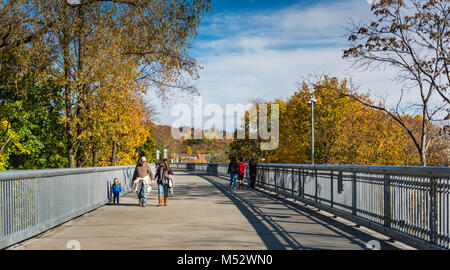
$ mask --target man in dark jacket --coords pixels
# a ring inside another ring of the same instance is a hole
[[[249,187],[251,188],[255,188],[256,179],[257,173],[257,161],[255,157],[252,157],[252,158],[249,164],[250,176],[250,180]]]
[[[230,188],[236,189],[236,182],[239,171],[239,164],[236,159],[237,158],[232,157],[228,167],[228,174],[230,174]]]

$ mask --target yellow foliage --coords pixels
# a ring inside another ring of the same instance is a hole
[[[324,81],[320,82],[314,90],[317,101],[314,108],[315,118],[315,157],[316,163],[325,164],[350,164],[373,165],[396,165],[403,166],[420,165],[420,158],[413,144],[411,139],[402,127],[385,113],[381,111],[369,108],[354,100],[338,94],[330,89],[339,89],[346,94],[346,81],[339,82],[337,78],[331,78],[325,77]],[[265,152],[266,162],[284,163],[311,163],[311,108],[308,102],[310,95],[313,91],[305,84],[301,84],[295,94],[283,104],[280,114],[280,144],[277,150]],[[430,154],[430,164],[438,164],[442,158],[443,151],[438,153]],[[412,124],[420,125],[420,117],[406,117]],[[361,95],[358,97],[371,104],[370,97]]]

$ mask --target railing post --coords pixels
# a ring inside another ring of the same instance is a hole
[[[317,170],[314,170],[315,186],[315,200],[317,203],[318,199],[318,183],[317,174]]]
[[[330,174],[330,205],[333,209],[334,205],[334,196],[333,192],[334,187],[333,178],[333,171],[331,171]]]
[[[338,183],[337,191],[339,194],[343,192],[344,189],[343,184],[343,175],[342,171],[339,171],[338,174],[337,185]]]
[[[299,181],[298,186],[298,196],[301,197],[302,197],[301,194],[302,187],[301,186],[302,180],[301,173],[301,169],[298,169],[298,177]]]
[[[275,167],[274,178],[274,187],[275,191],[278,191],[277,179],[277,175],[278,169],[279,168]]]
[[[356,189],[357,185],[356,176],[356,172],[353,173],[352,182],[352,213],[353,215],[357,215],[357,193]]]
[[[437,181],[435,178],[431,178],[430,181],[430,214],[429,219],[430,225],[429,223],[430,231],[430,242],[437,244]]]
[[[291,168],[291,195],[294,195],[294,168]]]
[[[390,178],[388,174],[385,174],[384,177],[384,225],[388,227],[391,227],[391,223],[392,219],[391,214],[391,197],[390,188],[391,184],[390,182]]]
[[[264,185],[267,189],[268,188],[269,174],[269,170],[267,166],[265,168],[265,173],[266,177],[265,178]]]

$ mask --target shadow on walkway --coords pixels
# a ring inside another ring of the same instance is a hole
[[[264,243],[269,250],[302,249],[306,250],[323,249],[302,244],[299,240],[300,236],[317,237],[317,241],[329,241],[330,238],[346,238],[348,244],[353,245],[355,249],[367,249],[366,244],[372,240],[379,240],[382,250],[391,250],[398,249],[385,241],[377,239],[370,235],[317,212],[285,199],[273,195],[259,189],[253,190],[249,189],[244,191],[240,190],[231,191],[228,187],[228,181],[220,177],[202,174],[195,174],[212,184],[231,201],[225,200],[221,203],[233,203],[242,213],[253,227]],[[287,231],[285,228],[288,223],[293,223],[301,226],[306,224],[316,226],[313,232],[291,231]],[[273,211],[282,210],[286,213],[286,208],[291,215],[269,214],[266,212]],[[293,215],[302,216],[302,221],[295,221],[289,220]],[[340,249],[337,245],[330,248],[333,249]]]

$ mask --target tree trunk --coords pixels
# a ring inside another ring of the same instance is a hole
[[[79,120],[77,123],[77,138],[84,138],[80,135],[82,135],[85,129],[85,115],[88,113],[84,111],[82,115],[82,110],[86,110],[90,109],[86,106],[87,102],[86,89],[83,83],[78,83],[79,81],[84,82],[81,75],[83,71],[83,57],[82,53],[83,47],[83,36],[82,31],[84,23],[83,11],[83,7],[79,6],[77,11],[78,11],[77,15],[80,21],[77,27],[77,30],[74,34],[74,43],[77,42],[78,44],[77,49],[77,57],[78,59],[76,72],[75,72],[77,80],[76,90],[77,96],[77,101],[76,116]],[[77,139],[77,152],[76,156],[77,160],[77,167],[84,167],[86,164],[86,139]]]
[[[84,167],[85,165],[85,155],[83,143],[79,141],[78,144],[76,158],[77,163],[77,167]]]
[[[85,141],[82,139],[78,139],[76,145],[76,155],[77,167],[84,167],[85,165]],[[80,138],[82,134],[84,129],[80,123],[77,123],[77,138]],[[78,107],[76,111],[76,115],[80,120],[80,107]]]
[[[69,37],[67,33],[64,33],[62,44],[64,57],[64,67],[65,89],[65,108],[67,120],[66,126],[67,140],[67,145],[69,165],[70,168],[76,168],[75,158],[74,141],[73,131],[71,126],[71,122],[73,121],[72,107],[71,92],[69,84],[70,73],[69,64]]]
[[[96,151],[94,147],[92,150],[92,167],[97,167],[98,159],[97,151]]]
[[[112,146],[112,151],[111,162],[111,166],[115,166],[117,152],[118,146],[116,141],[114,139]]]
[[[98,161],[98,155],[96,145],[96,143],[94,143],[94,138],[92,135],[90,138],[91,145],[93,146],[91,146],[92,162],[92,167],[97,167]]]
[[[67,123],[66,127],[67,137],[67,145],[68,151],[69,167],[71,168],[75,168],[76,166],[75,162],[74,147],[74,142],[73,133],[71,129],[70,123]]]
[[[426,156],[428,151],[426,144],[426,135],[424,135],[422,139],[421,146],[420,158],[421,166],[426,167],[427,165],[427,161]]]
[[[74,140],[74,136],[72,128],[73,117],[72,106],[72,95],[70,83],[70,52],[69,47],[70,39],[70,35],[68,32],[67,26],[62,29],[62,36],[61,45],[63,61],[64,81],[64,92],[65,98],[64,102],[66,118],[66,130],[67,142],[66,142],[68,158],[70,168],[76,168],[75,157]],[[67,25],[69,9],[68,4],[64,11],[64,13],[61,22],[62,25]]]

